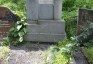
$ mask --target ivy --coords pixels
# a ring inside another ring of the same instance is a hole
[[[16,45],[21,44],[24,40],[24,36],[26,33],[27,32],[26,27],[27,24],[25,19],[21,19],[21,21],[17,21],[14,25],[10,30],[8,36],[3,42],[5,45]]]

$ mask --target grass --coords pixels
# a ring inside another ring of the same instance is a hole
[[[84,53],[88,60],[90,64],[93,64],[93,47],[89,48],[85,48],[83,49]]]
[[[9,54],[10,50],[8,46],[0,46],[0,61],[7,62],[9,59]]]

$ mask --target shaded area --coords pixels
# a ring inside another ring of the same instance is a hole
[[[79,48],[77,52],[73,52],[75,53],[73,55],[76,62],[76,64],[89,64],[89,63],[86,58],[82,51],[81,47],[80,50]]]

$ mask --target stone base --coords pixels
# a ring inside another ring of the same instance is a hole
[[[31,41],[44,42],[57,42],[63,40],[66,34],[65,33],[65,23],[61,20],[41,20],[37,21],[29,21],[31,22],[27,25],[28,31],[24,38],[25,38],[26,41]]]
[[[35,34],[37,33],[33,33],[31,34],[27,34],[25,37],[26,42],[27,41],[31,41],[42,42],[57,42],[63,40],[63,39],[65,36],[65,34],[51,34],[43,33],[39,33]]]

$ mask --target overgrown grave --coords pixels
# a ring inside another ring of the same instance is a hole
[[[8,37],[9,33],[9,31],[14,25],[16,21],[20,20],[19,16],[18,16],[11,11],[11,10],[6,7],[0,7],[0,40],[2,40],[7,37]]]
[[[88,46],[89,43],[90,45],[89,41],[93,39],[93,10],[85,9],[79,9],[78,23],[77,26],[77,40],[79,41],[76,41],[80,44],[81,48],[83,46]],[[79,62],[79,64],[89,64],[88,60],[87,59],[82,50],[82,48],[77,49],[79,50],[74,54],[74,57],[77,63]]]

